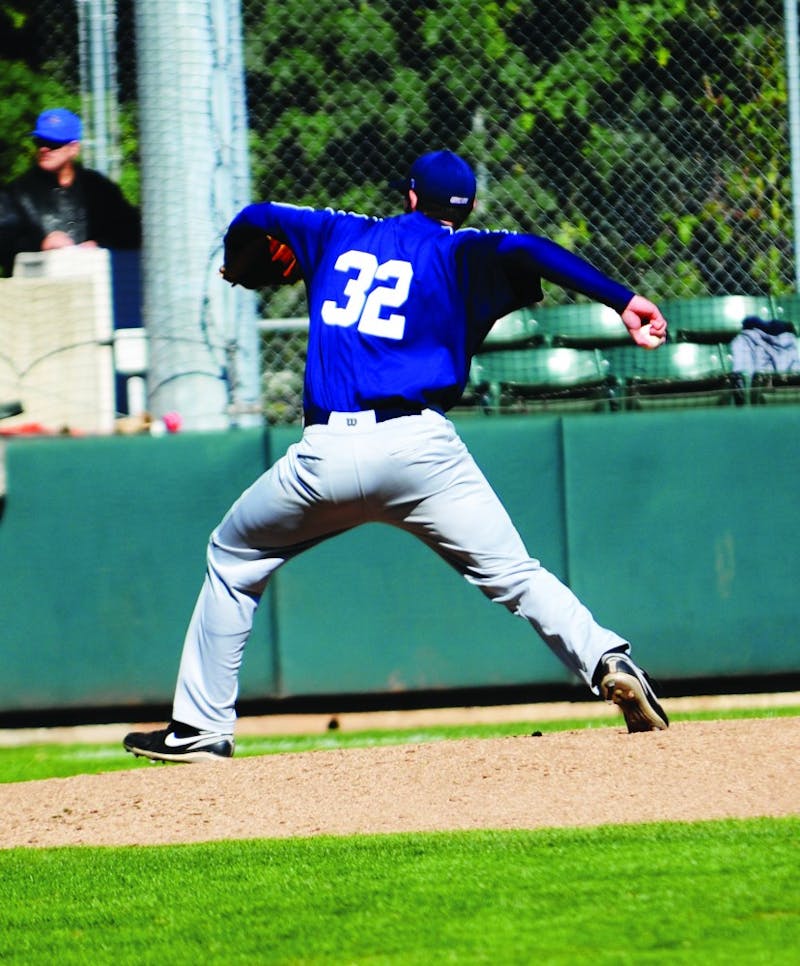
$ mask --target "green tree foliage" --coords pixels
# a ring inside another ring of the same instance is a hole
[[[662,298],[707,294],[785,292],[793,288],[786,78],[782,4],[769,0],[580,0],[243,0],[253,196],[390,214],[400,201],[385,185],[423,151],[447,146],[468,156],[478,171],[481,201],[471,224],[544,233],[582,254],[607,271]],[[0,1],[0,159],[5,175],[14,176],[28,160],[20,150],[37,110],[55,101],[77,107],[75,33],[75,3],[52,0]],[[133,0],[120,0],[120,78],[126,158],[135,159],[135,57],[132,24]],[[136,192],[135,164],[127,163],[127,192]]]
[[[280,3],[250,1],[246,6],[247,59],[255,194],[311,204],[330,204],[385,214],[395,210],[397,199],[386,192],[385,181],[423,150],[447,146],[462,152],[476,165],[482,183],[481,204],[473,223],[541,232],[578,251],[620,278],[637,279],[661,297],[788,290],[792,287],[790,197],[782,10],[770,0],[689,3],[685,0],[502,2],[389,2],[284,0]]]
[[[76,109],[78,105],[75,88],[70,89],[64,81],[71,71],[69,63],[71,55],[67,52],[60,52],[51,40],[60,28],[66,28],[74,16],[73,4],[60,4],[54,9],[56,23],[48,22],[41,4],[17,1],[0,3],[0,183],[10,180],[23,172],[31,164],[30,133],[36,115],[46,107],[60,105]]]

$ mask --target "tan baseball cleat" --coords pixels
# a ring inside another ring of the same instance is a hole
[[[597,675],[600,679],[599,687],[601,696],[606,700],[617,705],[623,713],[629,733],[668,729],[669,725],[668,716],[659,703],[646,673],[637,667],[629,657],[621,653],[608,653],[600,660]]]

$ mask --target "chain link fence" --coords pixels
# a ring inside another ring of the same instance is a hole
[[[390,214],[398,201],[384,190],[387,175],[404,171],[417,153],[443,145],[458,150],[472,161],[480,175],[480,204],[472,225],[540,232],[576,250],[615,276],[637,282],[660,298],[784,291],[793,285],[784,27],[779,3],[704,3],[544,2],[525,4],[280,2],[245,1],[247,70],[255,195]]]
[[[423,151],[446,146],[466,155],[479,173],[479,206],[470,224],[543,233],[587,258],[601,269],[659,300],[736,294],[767,296],[792,291],[794,278],[784,19],[779,3],[589,2],[562,0],[524,4],[281,2],[245,0],[246,62],[255,196],[391,215],[400,200],[386,191],[386,180]],[[295,326],[278,332],[273,322],[262,334],[266,400],[270,419],[295,418],[296,399],[280,394],[301,367],[304,344]],[[300,287],[268,294],[261,309],[265,318],[300,317],[306,310]],[[575,301],[570,294],[548,285],[548,303]]]
[[[770,300],[795,291],[787,52],[785,13],[791,6],[770,0],[651,0],[548,0],[526,3],[438,0],[242,0],[251,196],[386,215],[397,212],[399,198],[387,190],[388,179],[404,172],[417,154],[446,146],[468,157],[479,175],[479,205],[470,225],[542,233],[587,258],[605,272],[660,301],[739,295]],[[259,306],[264,411],[272,423],[299,420],[306,306],[302,285],[263,294]],[[23,31],[36,69],[45,72],[80,107],[80,4],[40,0]],[[134,0],[114,3],[123,185],[136,197],[137,139]],[[582,301],[547,285],[547,305]],[[10,158],[10,144],[0,139],[0,157]],[[2,49],[2,56],[11,63],[15,51]],[[4,127],[18,134],[21,121]]]

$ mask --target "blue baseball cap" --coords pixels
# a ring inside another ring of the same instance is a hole
[[[81,140],[82,134],[82,125],[80,117],[64,108],[54,108],[42,112],[37,119],[36,126],[31,133],[33,137],[56,142],[67,143]]]
[[[405,192],[409,190],[414,190],[422,202],[444,207],[461,208],[471,208],[475,199],[476,191],[476,178],[469,164],[451,151],[442,150],[422,155],[413,162],[406,178],[389,182],[392,188]]]

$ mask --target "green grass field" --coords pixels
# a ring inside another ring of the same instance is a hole
[[[800,944],[800,817],[686,824],[672,823],[570,830],[412,834],[253,841],[162,847],[15,849],[0,851],[0,962],[17,964],[160,964],[436,964],[440,963],[545,964],[795,964]],[[131,759],[116,746],[39,745],[0,749],[0,775],[10,781],[138,767],[157,767]],[[242,755],[399,742],[521,733],[519,725],[440,728],[391,733],[329,734],[306,738],[242,739]],[[548,729],[575,728],[577,722],[562,722]],[[800,709],[783,709],[774,713],[798,715]]]

